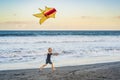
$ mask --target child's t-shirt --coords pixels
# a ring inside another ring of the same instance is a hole
[[[47,60],[49,60],[50,62],[52,53],[50,55],[48,52],[47,56]]]

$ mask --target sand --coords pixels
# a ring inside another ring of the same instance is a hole
[[[113,62],[109,63],[104,63],[96,64],[86,65],[74,66],[58,67],[57,66],[56,71],[52,72],[50,68],[46,68],[39,72],[39,69],[30,69],[16,70],[12,70],[0,71],[0,80],[120,80],[120,62]]]

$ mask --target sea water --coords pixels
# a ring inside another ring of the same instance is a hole
[[[58,56],[54,56],[53,55],[52,60],[56,67],[57,66],[70,66],[88,64],[100,63],[109,62],[120,61],[120,31],[0,31],[0,70],[19,69],[38,68],[39,68],[39,66],[45,63],[46,55],[47,54],[47,50],[49,47],[53,48],[53,53],[59,53],[59,55]]]

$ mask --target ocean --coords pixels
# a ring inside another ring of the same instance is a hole
[[[53,63],[54,61],[55,66],[70,66],[87,64],[102,63],[107,62],[120,61],[120,31],[0,31],[0,70],[18,69],[39,68],[39,66],[45,63],[46,55],[44,54],[47,54],[47,50],[49,47],[53,48],[53,53],[59,53],[59,55],[57,56],[53,56],[52,59]]]

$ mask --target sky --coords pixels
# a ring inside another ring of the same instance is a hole
[[[120,0],[0,0],[0,30],[120,30]],[[46,6],[56,8],[57,11],[55,19],[51,18],[49,19],[41,25],[39,23],[39,18],[34,17],[33,14],[38,13],[40,13],[41,12],[37,9],[39,8],[44,9],[45,7]]]

